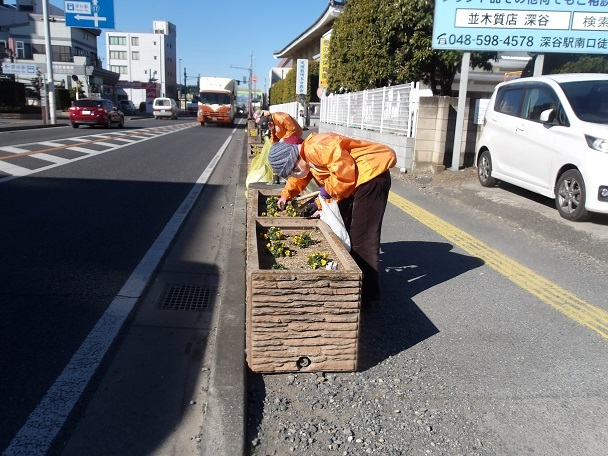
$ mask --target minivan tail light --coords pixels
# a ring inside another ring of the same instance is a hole
[[[590,148],[597,150],[601,152],[608,153],[608,140],[606,139],[594,137],[589,135],[585,135],[586,141]]]

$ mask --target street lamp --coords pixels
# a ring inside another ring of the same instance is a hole
[[[250,52],[250,64],[248,68],[239,67],[231,65],[230,66],[231,68],[248,70],[249,74],[248,89],[249,94],[248,111],[248,119],[252,119],[253,118],[252,107],[252,102],[253,98],[252,93],[252,67],[253,55],[251,50]]]

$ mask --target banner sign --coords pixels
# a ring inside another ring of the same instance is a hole
[[[541,53],[571,53],[608,54],[608,12],[606,0],[527,0],[436,0],[435,5],[432,46],[435,49],[470,51],[521,51]]]

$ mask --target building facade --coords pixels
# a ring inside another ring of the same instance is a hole
[[[105,34],[106,46],[107,68],[120,75],[116,93],[117,98],[129,99],[138,107],[141,102],[146,102],[146,110],[151,113],[153,97],[163,97],[178,98],[176,46],[176,25],[166,21],[153,21],[153,33],[131,33],[110,31]]]
[[[76,83],[72,76],[76,76],[87,96],[102,92],[105,86],[111,87],[117,80],[119,76],[102,69],[97,50],[97,38],[102,32],[98,29],[69,27],[65,25],[65,15],[63,10],[49,4],[48,11],[54,86],[71,89]],[[0,53],[3,63],[11,63],[33,65],[42,73],[46,73],[47,69],[46,59],[45,30],[43,11],[43,0],[16,0],[14,5],[8,5],[5,1],[0,0]],[[15,74],[13,79],[30,87],[36,74]]]

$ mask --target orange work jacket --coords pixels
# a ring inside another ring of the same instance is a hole
[[[295,119],[288,114],[283,112],[276,112],[271,114],[272,122],[274,123],[274,127],[271,132],[271,143],[279,142],[280,139],[284,139],[293,136],[301,137],[302,133],[302,128]]]
[[[308,135],[301,146],[300,155],[309,165],[310,171],[306,177],[299,179],[290,176],[287,181],[282,191],[281,196],[289,200],[301,193],[313,178],[318,185],[322,185],[332,198],[339,201],[352,195],[358,186],[370,180],[396,165],[396,155],[393,149],[383,144],[351,138],[337,133],[321,133]]]

